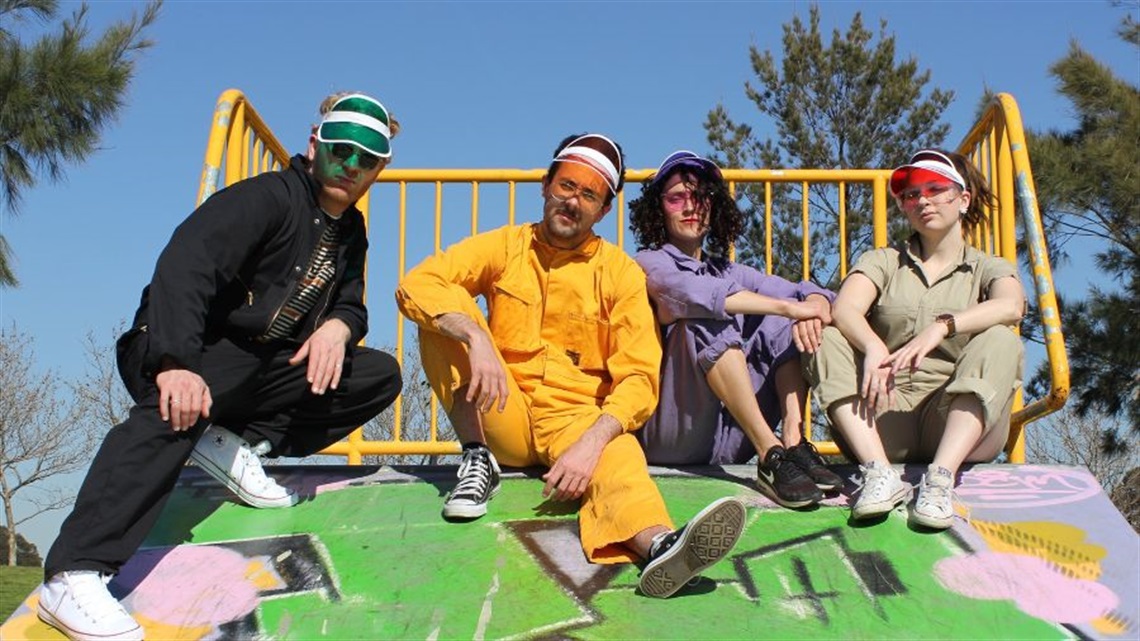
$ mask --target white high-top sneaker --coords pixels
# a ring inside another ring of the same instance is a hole
[[[111,577],[94,571],[72,571],[57,573],[41,587],[38,614],[40,619],[75,641],[141,641],[144,637],[142,628],[138,623],[109,592],[107,585]]]
[[[852,517],[857,520],[877,516],[888,513],[896,506],[908,500],[913,490],[912,486],[902,480],[898,472],[889,464],[876,461],[872,461],[860,466],[862,474],[860,494],[852,509]]]
[[[952,525],[954,516],[953,497],[954,476],[948,469],[931,464],[922,479],[915,504],[911,512],[911,519],[914,523],[933,529],[947,529]]]
[[[297,503],[298,498],[292,490],[283,487],[265,474],[257,453],[242,439],[224,428],[209,425],[189,456],[197,465],[236,494],[244,502],[257,508],[272,508],[289,507]]]

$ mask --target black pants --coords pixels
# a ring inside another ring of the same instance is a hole
[[[273,446],[270,456],[306,456],[339,440],[389,406],[400,392],[402,383],[398,364],[390,354],[356,346],[347,354],[339,387],[320,396],[312,394],[306,378],[306,362],[296,366],[287,364],[297,346],[238,342],[222,339],[204,347],[201,369],[214,401],[210,421],[201,420],[190,431],[176,432],[158,416],[158,388],[141,373],[148,335],[135,329],[119,340],[118,368],[135,402],[126,421],[109,430],[88,471],[70,515],[66,518],[45,562],[46,579],[61,571],[88,570],[116,573],[140,545],[160,514],[195,444],[209,423],[225,427],[252,443],[268,439]]]

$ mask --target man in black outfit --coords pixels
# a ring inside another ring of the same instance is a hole
[[[368,329],[363,299],[366,232],[362,215],[355,206],[391,158],[390,142],[399,125],[379,102],[361,93],[330,96],[321,107],[322,120],[310,137],[307,154],[294,156],[286,169],[243,180],[211,196],[178,227],[159,258],[150,285],[145,288],[132,326],[117,342],[119,372],[136,403],[127,420],[109,431],[87,474],[74,506],[47,558],[38,616],[73,639],[142,640],[144,631],[107,589],[105,584],[133,554],[155,522],[188,458],[234,491],[243,502],[262,509],[295,505],[297,495],[264,474],[258,455],[302,457],[317,452],[383,411],[400,393],[401,375],[393,356],[357,345]]]

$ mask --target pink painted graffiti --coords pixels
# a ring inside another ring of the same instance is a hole
[[[985,552],[976,554],[948,558],[940,561],[934,566],[934,576],[947,589],[970,598],[989,600],[1013,600],[1020,610],[1039,619],[1057,623],[1086,623],[1109,613],[1119,605],[1119,598],[1111,589],[1097,582],[1066,577],[1044,560],[1027,556]]]
[[[238,619],[253,611],[258,603],[258,589],[247,576],[251,560],[236,552],[216,546],[180,546],[170,551],[134,590],[131,595],[131,604],[134,610],[156,621],[176,623],[181,626],[216,625]],[[171,585],[179,585],[178,591],[170,591]]]
[[[956,493],[972,507],[1015,508],[1041,507],[1076,502],[1095,496],[1102,491],[1097,481],[1084,469],[1047,468],[1029,465],[1012,468],[977,469],[963,475]]]

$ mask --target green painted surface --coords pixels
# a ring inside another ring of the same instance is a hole
[[[1136,638],[1140,611],[1136,582],[1138,539],[1085,470],[1060,466],[979,466],[964,474],[957,489],[966,516],[945,533],[912,531],[902,509],[866,526],[849,522],[850,487],[819,510],[796,512],[774,507],[751,488],[751,468],[709,468],[691,476],[660,469],[655,477],[676,523],[683,523],[714,499],[734,494],[748,505],[749,523],[733,554],[669,600],[648,599],[637,592],[638,566],[587,564],[577,537],[576,506],[544,502],[538,477],[510,474],[484,519],[450,524],[439,516],[443,497],[455,481],[455,468],[277,467],[271,473],[309,498],[292,509],[258,510],[238,505],[222,487],[195,468],[187,468],[148,541],[110,586],[154,639],[474,639],[514,638],[637,639],[881,639]],[[62,639],[35,616],[37,591],[0,628],[4,641]],[[905,478],[916,482],[923,470],[911,469]]]
[[[775,509],[749,509],[750,523],[731,560],[713,567],[701,581],[670,600],[650,600],[635,592],[638,568],[624,565],[599,585],[578,594],[530,552],[512,527],[531,521],[576,534],[574,514],[541,502],[539,480],[510,478],[492,504],[490,517],[467,523],[447,523],[439,517],[441,489],[429,483],[384,483],[329,492],[290,510],[258,511],[225,502],[201,521],[201,499],[185,491],[174,496],[150,545],[174,545],[191,525],[190,540],[197,543],[312,533],[327,556],[327,568],[339,589],[339,599],[307,593],[262,600],[256,616],[261,630],[278,639],[343,638],[494,638],[549,635],[604,639],[659,637],[712,638],[1064,638],[1062,630],[1022,613],[1008,601],[979,601],[945,591],[931,574],[935,561],[965,550],[952,533],[922,534],[909,529],[901,512],[869,527],[850,527],[846,508],[827,507],[804,513]],[[676,521],[682,523],[712,500],[730,493],[748,499],[755,494],[741,485],[723,480],[663,478],[658,481]],[[580,551],[563,544],[552,552],[583,564]]]

